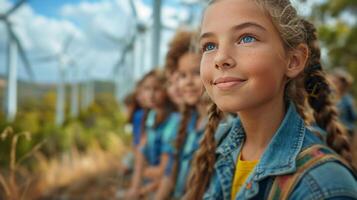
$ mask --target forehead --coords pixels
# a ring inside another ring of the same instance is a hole
[[[194,53],[186,53],[179,59],[178,66],[178,70],[180,71],[188,69],[190,69],[194,68],[199,67],[200,60],[200,56],[198,54]]]
[[[157,78],[153,75],[151,76],[149,76],[144,79],[142,83],[142,86],[146,86],[150,85],[155,84],[158,82]]]
[[[201,32],[212,32],[216,33],[223,32],[235,25],[247,22],[252,22],[260,25],[268,29],[274,29],[272,22],[268,16],[260,6],[253,0],[219,0],[209,6],[206,10],[204,14],[202,25]]]

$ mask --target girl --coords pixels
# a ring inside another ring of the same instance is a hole
[[[127,199],[135,199],[141,196],[145,196],[149,195],[154,191],[155,191],[163,174],[168,162],[168,152],[165,151],[167,145],[167,141],[165,141],[163,136],[177,130],[178,116],[172,112],[174,110],[174,106],[168,97],[165,86],[166,80],[161,72],[157,71],[152,71],[147,76],[146,81],[150,81],[150,87],[144,88],[148,94],[148,97],[153,103],[145,118],[145,129],[139,145],[140,150],[135,159],[135,165],[131,188],[126,195]],[[145,184],[141,185],[142,180],[144,180]]]
[[[177,108],[177,112],[178,111],[182,110],[183,102],[183,101],[182,95],[178,87],[178,81],[179,75],[176,71],[174,72],[168,72],[167,70],[166,74],[168,81],[167,92],[170,98]]]
[[[183,98],[184,103],[181,114],[182,116],[179,132],[175,141],[175,150],[173,150],[172,158],[175,159],[174,170],[167,173],[162,182],[157,199],[165,199],[169,196],[171,191],[173,199],[181,199],[184,193],[186,185],[188,174],[191,168],[191,161],[197,148],[207,121],[206,116],[208,97],[204,95],[202,98],[203,86],[200,78],[199,71],[200,55],[198,51],[194,49],[192,44],[197,35],[193,32],[183,31],[179,31],[172,40],[166,59],[166,69],[172,72],[172,74],[177,73],[179,77],[177,81],[178,88]]]
[[[329,87],[320,63],[320,51],[317,45],[316,31],[313,25],[299,17],[288,0],[218,0],[212,2],[205,12],[202,23],[200,42],[203,54],[201,61],[201,77],[206,90],[214,103],[210,109],[208,126],[196,156],[186,198],[191,199],[336,199],[357,199],[357,183],[346,161],[350,161],[350,148],[345,131],[337,120],[337,113],[331,102]],[[313,109],[315,122],[328,133],[327,143],[334,151],[327,148],[319,138],[306,128],[304,121],[309,107]],[[218,121],[222,111],[238,114],[238,118],[229,124],[220,126],[216,133]],[[335,155],[334,150],[344,158]]]
[[[133,93],[127,96],[124,102],[126,106],[126,117],[130,128],[128,128],[133,134],[133,153],[129,152],[124,158],[122,163],[123,169],[123,174],[128,174],[132,169],[133,161],[137,154],[143,128],[145,119],[149,108],[153,107],[154,102],[151,97],[151,91],[150,89],[152,85],[152,80],[153,72],[150,72],[141,79],[137,84]]]
[[[335,87],[336,91],[336,95],[338,100],[337,106],[339,111],[339,116],[341,120],[342,123],[347,127],[348,131],[352,137],[355,127],[355,125],[354,125],[357,120],[357,113],[354,105],[354,101],[352,96],[349,92],[349,91],[353,84],[353,77],[346,71],[341,68],[337,68],[332,71],[330,79]]]

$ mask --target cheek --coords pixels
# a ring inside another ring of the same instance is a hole
[[[185,84],[184,78],[179,78],[177,81],[177,86],[178,90],[182,90],[183,86],[184,88],[184,82]]]
[[[255,81],[259,81],[267,83],[273,83],[285,76],[285,61],[282,56],[280,56],[278,52],[273,51],[266,48],[261,48],[254,51],[247,51],[244,56],[241,53],[240,57],[243,59],[238,59],[237,65],[241,72],[243,76],[245,76],[250,79]]]
[[[202,90],[203,84],[200,76],[196,76],[194,80],[194,83],[195,87],[201,91]]]
[[[210,59],[205,56],[203,56],[201,61],[200,70],[200,76],[201,82],[208,93],[210,97],[211,95],[211,86],[210,82],[211,82],[213,78],[213,74],[212,71],[214,71],[209,68],[211,68]]]
[[[244,75],[249,79],[245,93],[249,94],[252,98],[255,97],[259,99],[271,98],[273,96],[280,93],[284,87],[284,79],[285,75],[284,64],[276,58],[276,59],[260,57],[262,59],[252,59],[249,65],[242,65],[241,70]]]

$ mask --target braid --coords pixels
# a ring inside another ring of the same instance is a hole
[[[175,165],[173,169],[173,173],[174,183],[175,183],[177,178],[178,172],[178,165],[180,152],[185,141],[187,134],[187,128],[190,117],[191,112],[192,110],[192,106],[186,105],[185,104],[183,110],[182,114],[182,118],[179,129],[178,134],[176,141],[176,144],[175,144],[177,152],[176,151],[175,160],[176,160]]]
[[[287,90],[288,94],[288,97],[293,100],[296,106],[297,111],[302,118],[305,122],[307,124],[311,124],[313,121],[313,116],[312,116],[310,107],[308,105],[307,96],[308,96],[306,91],[304,87],[303,74],[300,74],[296,79],[296,80],[290,82],[288,88],[289,86],[289,90]]]
[[[141,125],[141,135],[143,136],[146,132],[146,122],[148,115],[149,111],[150,111],[149,109],[145,109],[144,112],[143,117],[142,117],[140,125]]]
[[[316,122],[322,129],[326,130],[328,134],[327,139],[327,144],[348,161],[351,163],[351,151],[350,146],[346,132],[344,128],[338,120],[338,113],[333,101],[331,91],[327,80],[321,66],[320,59],[320,50],[317,43],[317,39],[316,30],[313,24],[303,19],[303,23],[307,33],[306,41],[309,48],[309,57],[307,65],[304,72],[305,74],[305,89],[308,94],[308,101],[310,105],[314,111],[314,117]]]
[[[209,120],[208,125],[205,131],[204,136],[200,143],[200,147],[197,152],[194,158],[193,163],[193,168],[190,175],[189,184],[190,186],[187,191],[185,195],[184,199],[191,200],[202,199],[204,193],[209,182],[214,169],[215,157],[215,153],[216,145],[214,135],[217,128],[220,120],[222,116],[222,113],[214,103],[209,107],[208,114],[208,118]]]

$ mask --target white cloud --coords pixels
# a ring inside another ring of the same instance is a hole
[[[83,79],[91,77],[98,79],[107,79],[113,77],[113,67],[120,57],[120,43],[112,41],[105,37],[106,33],[117,38],[123,38],[128,42],[135,27],[135,21],[128,1],[118,0],[102,0],[104,1],[88,2],[85,1],[74,4],[67,4],[58,9],[61,16],[61,19],[42,16],[35,12],[32,8],[25,4],[10,18],[14,25],[14,29],[22,42],[33,64],[34,71],[38,81],[43,82],[55,82],[58,77],[58,65],[57,61],[46,63],[35,62],[35,58],[41,56],[50,55],[61,51],[64,41],[71,35],[75,36],[69,50],[68,54],[76,59],[80,66],[79,79]],[[137,9],[138,19],[141,23],[148,24],[149,29],[145,35],[145,41],[137,41],[136,60],[134,68],[135,77],[137,78],[145,72],[151,69],[152,41],[152,8],[141,1],[143,0],[134,0],[135,8]],[[162,19],[164,25],[174,28],[179,25],[179,21],[183,21],[188,17],[188,13],[181,7],[172,7],[166,5],[162,7]],[[171,30],[163,30],[161,41],[160,59],[162,65],[166,53],[168,41],[170,40],[174,32]],[[6,31],[3,25],[0,25],[0,59],[5,54],[1,51],[5,49],[6,36]],[[11,7],[9,0],[5,1],[0,1],[0,13],[4,12]],[[19,65],[19,70],[20,78],[27,78],[23,67]],[[0,73],[4,73],[5,59],[1,59],[0,64],[1,68]],[[139,66],[141,59],[144,59],[143,66]],[[144,55],[139,54],[141,48],[143,48]],[[83,54],[80,56],[76,56],[79,50]],[[74,66],[67,66],[70,71]],[[91,73],[88,72],[88,68],[92,68]],[[144,42],[145,46],[139,45]]]

